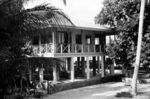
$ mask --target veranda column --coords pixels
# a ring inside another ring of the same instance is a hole
[[[57,81],[57,70],[55,62],[53,62],[53,82],[56,83]]]
[[[103,55],[101,55],[101,70],[102,68],[101,76],[104,77],[105,77],[105,56]]]
[[[76,43],[75,45],[76,39],[75,38],[76,36],[74,32],[71,32],[71,52],[74,53],[75,53],[75,47]]]
[[[92,61],[93,67],[93,76],[96,76],[96,58],[97,57],[93,56],[93,63]]]
[[[84,35],[83,30],[81,30],[81,34],[82,46],[82,53],[84,53],[84,46],[86,45],[86,41],[85,43],[86,40],[85,37],[85,33]]]
[[[94,32],[91,38],[92,44],[93,45],[92,48],[92,52],[95,52],[95,37]]]
[[[114,75],[114,68],[115,64],[114,61],[112,65],[111,63],[110,70],[110,74],[113,75]]]
[[[42,82],[43,82],[44,78],[44,68],[42,67],[43,68],[39,68],[39,81]]]
[[[66,68],[65,66],[66,70],[67,72],[68,70],[68,64],[69,66],[68,62],[68,58],[66,58],[65,60],[65,64]]]
[[[55,46],[55,34],[53,30],[52,35],[52,41],[53,45],[52,48],[52,53],[55,53],[55,49],[56,51]]]
[[[100,73],[100,67],[101,65],[100,60],[100,56],[97,56],[98,66],[98,73]]]
[[[81,57],[81,64],[82,68],[81,66],[82,70],[82,75],[84,78],[85,74],[85,58],[83,57]]]
[[[87,79],[90,79],[90,68],[89,64],[90,66],[89,61],[89,57],[87,55],[86,60],[86,66],[87,64],[86,73]]]
[[[72,57],[71,60],[71,81],[74,81],[75,75],[74,66],[74,61],[75,63],[74,59],[76,58]]]

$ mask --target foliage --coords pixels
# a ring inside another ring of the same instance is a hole
[[[105,24],[115,29],[118,34],[119,35],[116,35],[117,40],[115,40],[109,45],[107,49],[109,56],[113,59],[114,59],[121,64],[126,67],[131,67],[135,59],[135,54],[137,43],[138,24],[139,20],[140,4],[140,0],[105,0],[104,3],[104,7],[103,7],[101,12],[96,16],[95,21],[100,24]],[[148,30],[150,19],[150,11],[149,13],[150,7],[148,6],[147,5],[145,13],[144,26],[144,36],[143,43],[142,56],[143,56],[141,60],[144,66],[145,65],[149,65],[148,57],[149,57],[148,51],[149,47],[148,43],[149,35]]]
[[[134,97],[130,94],[132,93],[126,92],[121,92],[119,93],[118,93],[114,96],[121,98],[121,97],[126,98],[130,98]]]

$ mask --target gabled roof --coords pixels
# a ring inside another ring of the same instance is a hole
[[[99,32],[105,32],[107,36],[108,35],[113,35],[115,34],[113,30],[112,32],[112,29],[102,25],[92,23],[83,21],[84,20],[76,20],[71,19],[67,18],[69,19],[66,18],[62,15],[61,14],[57,14],[55,17],[51,17],[50,19],[45,20],[45,21],[44,25],[41,25],[35,24],[35,26],[33,27],[38,28],[45,28],[52,27],[56,27],[60,28],[59,27],[71,29],[85,30]],[[40,15],[44,15],[45,13],[45,11],[36,11],[33,13],[38,13]],[[43,24],[41,22],[43,21],[39,21],[39,24]],[[69,20],[68,22],[68,19],[71,20],[72,22],[72,24]],[[65,16],[69,17],[67,15]]]

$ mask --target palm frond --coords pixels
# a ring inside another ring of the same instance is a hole
[[[64,25],[68,24],[71,25],[75,25],[73,23],[68,16],[59,9],[58,9],[53,6],[49,6],[49,4],[42,4],[40,5],[39,5],[31,9],[27,9],[28,12],[33,14],[36,15],[45,17],[46,20],[49,21],[50,24],[62,25],[61,23],[62,21]],[[51,21],[54,20],[56,21]]]
[[[38,30],[49,27],[53,27],[53,25],[57,25],[59,27],[66,25],[73,26],[75,26],[68,16],[59,9],[55,8],[57,7],[51,6],[48,4],[42,4],[40,5],[33,7],[35,8],[22,10],[22,12],[18,14],[20,21],[18,22],[21,22],[21,32],[26,33],[26,32],[30,32],[31,33],[30,36],[32,31],[33,30]],[[43,30],[42,32],[44,32]]]

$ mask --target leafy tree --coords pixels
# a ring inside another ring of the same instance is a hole
[[[122,56],[124,58],[124,62],[122,63],[127,63],[128,67],[130,62],[131,62],[131,66],[132,65],[135,59],[135,53],[137,44],[137,36],[139,24],[139,19],[140,7],[141,1],[142,3],[145,1],[135,0],[117,0],[109,1],[111,0],[107,0],[105,1],[104,2],[104,7],[97,17],[96,16],[96,21],[101,24],[105,24],[109,25],[117,30],[119,34],[118,35],[119,41],[120,39],[118,46],[119,49],[116,51],[119,55],[121,57],[119,58],[120,60]],[[150,17],[150,11],[149,13],[150,7],[148,6],[146,6],[145,12],[143,17],[144,19],[144,21],[143,34],[139,36],[138,37],[142,37],[142,35],[144,35],[143,42],[144,40],[143,44],[138,38],[138,44],[142,44],[142,49],[142,53],[140,53],[139,49],[141,46],[138,46],[137,51],[138,51],[137,53],[138,57],[136,57],[136,63],[133,77],[132,86],[132,94],[136,95],[136,82],[138,73],[138,69],[139,65],[143,65],[141,66],[147,67],[147,65],[149,65],[149,43],[149,31],[148,33],[149,27]],[[140,27],[139,31],[141,31],[138,33],[142,33],[142,27]],[[142,58],[140,59],[140,54],[141,54]],[[120,55],[117,51],[121,52]],[[141,61],[142,64],[140,64],[139,60],[140,61]],[[142,16],[141,19],[142,21]],[[130,61],[131,60],[133,61]]]
[[[95,21],[97,23],[107,25],[114,29],[115,29],[118,34],[116,37],[117,37],[117,41],[114,41],[113,43],[113,47],[115,48],[113,53],[115,53],[114,58],[119,60],[118,61],[125,67],[131,67],[135,59],[135,54],[137,43],[138,24],[139,20],[140,4],[140,0],[105,0],[104,3],[104,7],[103,7],[101,12],[96,16]],[[150,15],[149,9],[150,9],[148,5],[146,8],[145,14],[144,27],[144,39],[147,41],[146,39],[148,39],[148,36],[145,36],[149,33],[147,31],[149,25],[150,19],[149,15]],[[144,46],[145,49],[142,49],[142,54],[146,52],[146,49]],[[141,61],[145,61],[144,64],[147,62],[149,62],[144,59],[141,59]],[[148,54],[144,54],[146,55],[145,59],[146,58]],[[148,43],[149,42],[145,42],[144,44]],[[112,54],[111,52],[110,54]],[[142,56],[144,56],[143,54]],[[112,48],[112,45],[111,46]]]

